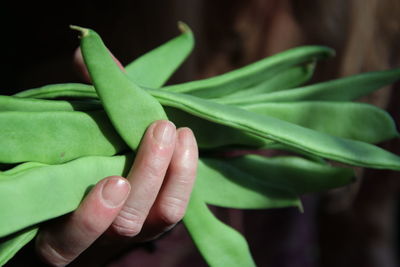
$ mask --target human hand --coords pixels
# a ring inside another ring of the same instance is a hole
[[[114,241],[125,243],[128,236],[130,242],[139,242],[153,239],[169,229],[181,220],[185,212],[195,178],[198,157],[196,141],[191,130],[187,128],[176,129],[170,121],[157,121],[149,127],[143,138],[131,170],[126,179],[118,176],[108,177],[100,181],[90,192],[83,201],[78,209],[71,214],[55,221],[41,229],[36,240],[36,248],[38,253],[47,263],[57,266],[64,266],[72,261],[88,248],[102,235],[101,242],[110,244]]]

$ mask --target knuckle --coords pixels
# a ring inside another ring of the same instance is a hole
[[[197,156],[190,153],[186,150],[187,151],[180,151],[174,155],[173,162],[171,166],[174,171],[175,172],[181,176],[195,176],[197,168]]]
[[[53,266],[64,266],[70,263],[74,258],[74,257],[66,255],[66,253],[64,253],[56,246],[50,242],[45,240],[40,234],[36,241],[36,250],[39,256],[47,263]]]
[[[79,227],[83,233],[86,233],[87,235],[94,236],[100,235],[102,231],[101,232],[98,228],[98,225],[94,222],[92,218],[87,216],[82,217],[84,218],[80,218],[79,223],[75,224],[78,225],[79,225]]]
[[[188,179],[189,181],[191,177],[195,177],[196,175],[196,166],[192,163],[194,162],[178,162],[175,169],[176,175],[179,176],[179,177],[182,182],[188,182]]]
[[[168,161],[166,158],[158,156],[154,156],[146,159],[143,166],[144,172],[148,177],[159,177],[164,176],[165,171],[167,166],[168,166]]]
[[[140,211],[133,207],[124,206],[115,220],[112,225],[113,229],[118,235],[128,237],[133,237],[139,234],[142,228],[144,220],[144,216]]]
[[[183,218],[185,213],[185,209],[187,201],[181,198],[173,197],[168,197],[162,204],[161,202],[160,208],[159,215],[160,213],[160,218],[165,225],[172,225],[178,223]]]

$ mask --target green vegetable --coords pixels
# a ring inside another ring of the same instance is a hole
[[[198,172],[198,178],[196,182],[196,186],[203,200],[210,204],[225,207],[241,209],[259,209],[285,207],[296,206],[300,208],[301,204],[297,194],[293,191],[273,182],[268,179],[261,179],[259,174],[253,176],[252,173],[243,172],[228,160],[209,159],[205,158],[199,161]],[[214,186],[209,186],[211,184]]]
[[[188,26],[184,22],[179,22],[178,26],[182,34],[179,36],[156,48],[135,60],[131,63],[125,66],[125,70],[131,80],[140,85],[146,87],[157,88],[161,87],[183,62],[193,49],[194,44],[194,40],[192,32]],[[153,75],[153,73],[157,73],[157,75]]]
[[[14,96],[24,98],[48,98],[50,99],[60,97],[65,98],[72,97],[76,97],[79,93],[79,98],[85,99],[86,98],[92,98],[94,92],[97,99],[98,97],[96,93],[95,94],[95,89],[91,85],[76,83],[64,83],[62,84],[55,84],[47,85],[37,88],[30,89],[16,93]],[[58,92],[61,95],[57,95]]]
[[[48,165],[44,164],[35,166],[30,165],[26,167],[18,167],[23,169],[6,171],[0,174],[0,194],[3,198],[0,202],[0,208],[2,216],[2,220],[0,226],[0,237],[2,237],[46,220],[60,216],[76,209],[87,191],[102,178],[116,174],[125,175],[131,166],[132,161],[132,157],[126,156],[116,156],[112,157],[98,156],[84,157],[59,165]]]
[[[155,120],[168,119],[160,103],[156,100],[140,87],[129,80],[127,76],[120,70],[102,41],[98,34],[91,30],[74,26],[73,28],[81,31],[81,41],[82,53],[87,67],[95,88],[112,123],[125,142],[134,150],[137,148],[144,133],[148,126]]]
[[[7,111],[28,111],[32,112],[37,111],[55,111],[53,110],[62,111],[82,111],[99,110],[101,107],[97,101],[90,102],[88,101],[53,101],[38,99],[34,99],[24,98],[12,96],[4,96],[0,95],[0,112]]]
[[[319,59],[323,59],[331,56],[335,53],[329,48],[321,46],[303,46],[305,47],[294,48],[254,63],[239,69],[214,77],[181,84],[173,85],[165,87],[165,90],[173,92],[186,93],[197,96],[207,98],[212,98],[221,97],[238,91],[247,87],[255,85],[272,77],[282,71],[299,64]]]
[[[189,232],[194,242],[207,262],[211,266],[248,266],[246,267],[256,266],[254,261],[251,255],[246,241],[240,233],[218,220],[208,209],[196,188],[195,188],[192,193],[186,214],[183,221]]]
[[[209,119],[214,122],[233,127],[255,135],[275,141],[318,156],[358,166],[362,166],[374,168],[385,168],[395,170],[400,170],[400,157],[375,146],[365,143],[337,137],[315,131],[290,123],[265,115],[261,115],[247,111],[243,109],[232,106],[219,104],[189,95],[181,94],[158,90],[151,90],[151,94],[165,105],[177,108],[200,117]]]
[[[244,97],[266,93],[269,93],[297,87],[308,81],[313,75],[316,64],[313,60],[312,62],[298,65],[282,71],[260,83],[255,85],[225,96],[221,98],[228,101],[229,99],[236,98],[240,99]]]
[[[333,102],[327,101],[298,101],[300,102],[272,103],[263,103],[246,105],[241,108],[261,115],[265,115],[277,118],[283,120],[308,128],[335,136],[345,138],[361,141],[374,144],[400,136],[393,120],[388,113],[374,106],[363,103]]]
[[[338,79],[330,81],[315,84],[303,87],[271,93],[253,95],[239,99],[218,99],[217,101],[224,104],[239,105],[269,102],[283,102],[306,101],[312,100],[333,101],[350,101],[355,100],[372,92],[384,86],[395,82],[400,79],[400,68],[391,70],[371,72]]]
[[[31,227],[33,228],[28,228],[23,230],[8,237],[3,239],[0,239],[0,266],[2,266],[8,261],[23,247],[33,239],[36,235],[38,231],[38,227]]]
[[[0,112],[0,123],[1,127],[0,136],[0,162],[5,163],[16,163],[28,161],[34,161],[51,164],[55,164],[64,162],[81,157],[93,155],[106,156],[110,156],[120,152],[126,148],[125,144],[118,135],[116,135],[113,127],[106,116],[104,116],[104,111],[99,111],[90,113],[57,111],[49,112],[45,112],[7,111],[8,112]]]

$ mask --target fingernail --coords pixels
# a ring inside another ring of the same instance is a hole
[[[167,145],[172,142],[174,137],[176,128],[174,124],[168,121],[160,121],[158,122],[157,122],[155,127],[153,131],[153,136],[158,143],[163,145]]]
[[[187,147],[194,145],[195,141],[194,136],[192,132],[189,128],[182,128],[178,130],[178,141],[180,146]]]
[[[130,191],[130,186],[128,182],[124,179],[115,177],[116,178],[109,178],[103,186],[101,195],[106,204],[110,206],[111,207],[117,207],[121,205],[126,199],[127,198]]]

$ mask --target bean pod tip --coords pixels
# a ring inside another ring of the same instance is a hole
[[[189,26],[185,23],[181,21],[178,21],[178,29],[183,33],[191,32],[191,30]]]
[[[82,38],[88,35],[89,33],[89,29],[82,27],[74,25],[70,25],[70,28],[74,30],[76,30],[80,32],[80,37]]]

